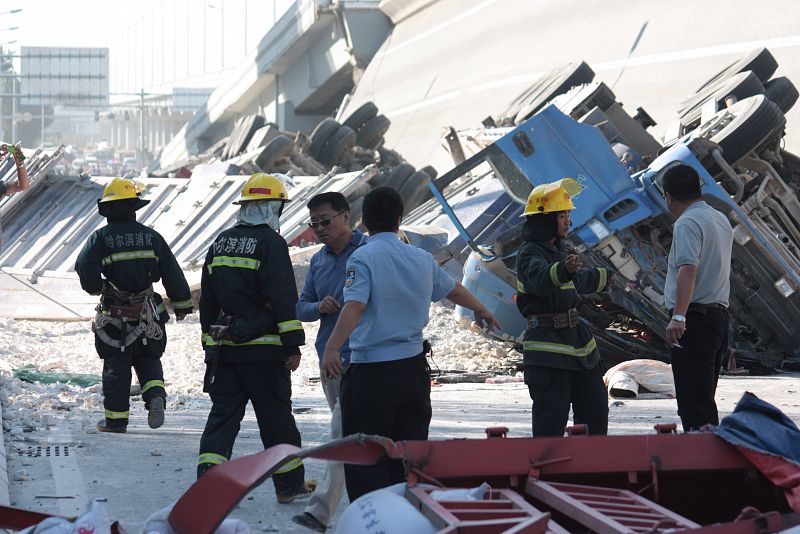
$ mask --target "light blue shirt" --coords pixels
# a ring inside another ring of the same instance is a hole
[[[325,346],[333,330],[339,316],[339,312],[322,316],[319,311],[319,303],[326,296],[333,296],[339,303],[343,302],[343,291],[347,261],[351,254],[367,241],[366,236],[358,230],[354,230],[351,239],[341,253],[337,254],[326,245],[311,258],[303,289],[300,295],[296,308],[298,319],[305,322],[321,321],[315,345],[321,363]],[[340,350],[341,361],[344,365],[349,362],[350,350],[346,341]]]
[[[358,324],[350,337],[351,363],[371,363],[399,360],[415,356],[422,352],[422,331],[428,322],[430,303],[442,299],[455,289],[455,280],[439,266],[431,254],[415,246],[403,243],[394,232],[382,232],[370,237],[367,244],[354,251],[348,260],[344,292],[344,302],[356,301],[366,305]]]

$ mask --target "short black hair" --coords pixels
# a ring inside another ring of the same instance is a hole
[[[669,168],[663,175],[662,180],[662,187],[664,192],[669,194],[675,199],[682,202],[701,199],[701,183],[700,178],[695,169],[690,166],[683,164],[679,164]]]
[[[396,232],[399,227],[399,222],[404,210],[403,200],[396,190],[386,186],[380,186],[370,191],[364,198],[362,212],[362,221],[371,235],[381,232]]]
[[[350,208],[346,198],[343,194],[339,192],[332,191],[318,194],[314,196],[308,201],[307,206],[308,209],[316,208],[325,204],[330,204],[333,209],[338,212],[341,211],[349,210]]]

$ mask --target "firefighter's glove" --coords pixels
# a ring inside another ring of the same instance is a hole
[[[209,329],[209,333],[213,340],[217,340],[230,339],[230,326],[226,325],[210,325]],[[176,313],[176,320],[178,316]]]
[[[295,346],[284,347],[284,353],[287,357],[285,364],[286,368],[291,371],[295,371],[299,366],[301,359],[301,352],[299,347]]]
[[[579,270],[582,266],[582,261],[579,255],[575,254],[569,254],[566,258],[565,263],[565,267],[568,273],[572,274]]]

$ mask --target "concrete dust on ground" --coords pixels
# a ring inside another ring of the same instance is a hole
[[[12,436],[8,443],[9,454],[10,495],[14,506],[51,513],[76,514],[85,507],[87,499],[100,498],[110,517],[121,522],[130,532],[139,532],[149,515],[175,501],[194,482],[197,448],[210,404],[198,402],[192,406],[170,410],[164,427],[153,431],[146,426],[143,408],[135,409],[128,435],[101,434],[82,427],[82,418],[58,413],[56,426]],[[530,402],[525,384],[451,384],[434,387],[432,392],[433,414],[430,439],[465,438],[482,439],[486,427],[503,425],[510,428],[509,437],[530,437]],[[798,374],[766,377],[722,377],[717,397],[722,415],[729,414],[744,391],[751,391],[777,406],[794,420],[800,420],[800,405],[796,393]],[[245,498],[231,515],[247,522],[255,532],[300,532],[304,530],[291,522],[291,516],[302,511],[305,504],[277,505],[271,482],[267,481]],[[678,422],[674,399],[654,399],[650,400],[610,401],[610,434],[650,433],[655,423]],[[322,394],[309,392],[294,396],[295,408],[311,408],[295,415],[305,446],[314,446],[325,441],[329,413]],[[256,453],[262,449],[254,416],[249,408],[234,450],[234,456]],[[323,470],[323,462],[309,459],[306,464],[308,478],[320,478]],[[56,444],[69,447],[69,457],[54,456]],[[30,456],[37,447],[48,447],[51,455]],[[338,513],[346,507],[342,502]]]
[[[102,413],[102,396],[99,385],[84,388],[67,384],[32,384],[10,377],[12,369],[28,363],[44,371],[100,374],[102,365],[95,353],[89,323],[47,323],[0,320],[0,398],[3,402],[5,441],[8,452],[9,489],[12,505],[37,511],[69,515],[81,513],[89,499],[100,499],[110,518],[117,520],[130,532],[139,532],[148,516],[174,502],[194,481],[199,441],[211,403],[202,391],[203,356],[199,341],[200,331],[196,317],[180,323],[167,325],[169,344],[163,360],[169,397],[166,424],[157,430],[148,429],[141,397],[131,397],[131,419],[127,435],[99,434],[94,428]],[[500,384],[446,384],[432,387],[433,416],[430,439],[465,438],[482,439],[487,426],[508,426],[510,437],[530,437],[531,405],[526,386],[519,382]],[[437,364],[443,369],[486,370],[501,360],[500,347],[456,327],[449,308],[433,305],[431,324],[425,334],[435,342]],[[307,341],[300,370],[293,374],[295,415],[305,446],[317,445],[326,441],[330,414],[319,384],[317,358],[313,348],[317,325],[306,324]],[[794,420],[800,420],[799,374],[779,374],[768,377],[721,377],[717,397],[722,416],[731,412],[744,391],[749,391],[774,404]],[[271,481],[267,481],[245,498],[231,515],[247,522],[255,532],[304,532],[290,518],[303,510],[304,504],[277,505]],[[655,423],[678,422],[674,399],[609,400],[611,434],[650,433]],[[255,417],[249,407],[234,449],[234,457],[259,452],[262,448]],[[308,479],[322,477],[324,462],[309,460],[306,465]]]

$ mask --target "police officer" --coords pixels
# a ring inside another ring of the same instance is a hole
[[[200,307],[203,346],[206,353],[207,370],[204,389],[209,393],[213,404],[201,439],[197,470],[198,478],[215,465],[230,460],[235,440],[248,400],[252,403],[260,430],[261,439],[265,448],[284,443],[300,446],[301,440],[291,409],[291,372],[299,368],[301,348],[305,341],[303,328],[296,316],[297,291],[287,244],[279,234],[279,218],[289,197],[281,176],[258,173],[247,179],[238,202],[240,206],[235,225],[218,236],[208,251],[202,271]],[[312,485],[305,482],[303,461],[297,460],[285,465],[273,476],[278,502],[288,503],[311,492]]]
[[[382,435],[395,440],[427,440],[431,415],[430,378],[422,332],[429,319],[430,303],[444,298],[474,311],[477,323],[486,328],[499,327],[494,317],[466,288],[449,276],[428,252],[400,241],[398,231],[404,208],[400,194],[388,187],[378,187],[364,197],[362,219],[369,232],[369,241],[351,254],[346,271],[343,309],[326,345],[323,358],[323,381],[341,376],[342,368],[339,351],[349,336],[350,364],[342,379],[340,392],[343,435],[361,433]],[[351,502],[363,494],[405,480],[402,462],[385,459],[371,466],[345,465],[346,488]]]
[[[608,423],[607,393],[604,385],[599,353],[593,336],[586,325],[579,320],[580,293],[592,293],[605,290],[609,273],[603,268],[583,269],[579,255],[567,254],[561,240],[567,236],[570,225],[570,210],[574,209],[572,198],[581,191],[581,186],[571,177],[553,183],[536,186],[528,197],[523,216],[527,218],[523,230],[523,244],[518,252],[517,267],[518,282],[517,307],[529,322],[524,337],[524,375],[533,403],[532,436],[563,436],[572,404],[575,424],[586,424],[590,434],[606,434]]]
[[[139,197],[144,188],[129,179],[115,178],[104,189],[102,197],[98,202],[98,212],[107,219],[108,224],[92,233],[78,256],[75,267],[83,289],[90,294],[102,296],[93,325],[97,353],[103,360],[103,386],[105,417],[96,427],[103,432],[125,433],[128,426],[131,366],[135,369],[142,391],[142,397],[148,410],[148,424],[152,429],[163,425],[166,396],[161,358],[167,343],[165,324],[169,319],[162,297],[153,290],[152,284],[162,279],[178,320],[193,312],[190,289],[176,259],[162,236],[154,230],[136,221],[136,212],[150,202]]]

